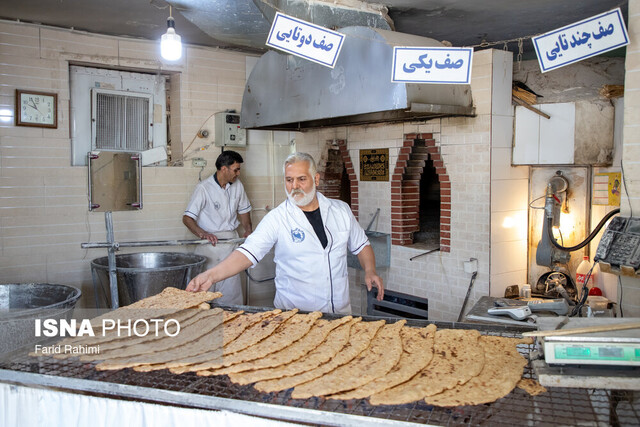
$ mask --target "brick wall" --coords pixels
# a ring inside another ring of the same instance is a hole
[[[404,136],[403,146],[400,150],[392,176],[391,187],[391,214],[392,244],[399,245],[410,245],[414,243],[413,235],[420,229],[419,221],[420,207],[420,178],[424,169],[410,166],[412,161],[424,161],[431,159],[436,170],[440,186],[440,251],[445,252],[450,252],[451,222],[451,183],[439,149],[432,134],[408,134]],[[417,169],[417,174],[408,171],[412,169]]]

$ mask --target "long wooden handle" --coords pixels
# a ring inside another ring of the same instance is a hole
[[[602,332],[620,330],[633,329],[640,328],[640,322],[630,322],[628,323],[624,323],[608,325],[602,325],[579,328],[557,330],[524,332],[522,336],[533,336],[537,337],[570,335],[583,333]]]

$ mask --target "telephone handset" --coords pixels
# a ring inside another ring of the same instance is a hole
[[[601,239],[593,261],[607,263],[616,268],[625,267],[630,267],[637,271],[640,267],[640,218],[636,217],[625,217],[615,216],[611,221],[604,233]]]

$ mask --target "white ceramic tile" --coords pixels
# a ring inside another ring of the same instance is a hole
[[[492,181],[491,186],[492,211],[514,211],[528,208],[527,207],[528,201],[528,180],[524,179],[517,180],[498,180]]]
[[[517,241],[512,242],[502,242],[491,245],[491,270],[492,274],[502,274],[517,271],[527,270],[527,242]]]

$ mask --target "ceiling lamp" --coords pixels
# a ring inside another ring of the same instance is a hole
[[[172,9],[170,5],[170,15],[167,21],[167,26],[168,28],[166,33],[161,36],[161,56],[166,60],[171,61],[175,61],[180,59],[182,55],[182,49],[181,38],[175,31],[175,22],[172,16]]]

